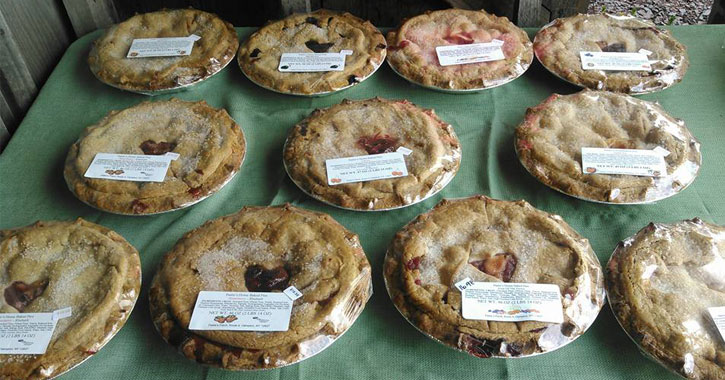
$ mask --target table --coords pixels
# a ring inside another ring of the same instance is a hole
[[[80,217],[116,230],[140,251],[143,269],[143,289],[135,309],[125,327],[103,350],[62,378],[67,379],[109,378],[166,379],[234,379],[346,379],[414,378],[419,379],[520,379],[527,378],[648,379],[676,377],[640,354],[605,306],[591,330],[574,342],[558,351],[526,359],[477,359],[444,347],[419,333],[400,316],[389,299],[382,280],[382,265],[386,247],[398,229],[419,214],[427,211],[443,198],[482,194],[501,199],[525,199],[538,208],[560,215],[590,241],[601,262],[605,264],[618,241],[632,235],[651,221],[672,222],[697,216],[712,223],[725,224],[725,204],[722,200],[725,180],[725,25],[672,26],[673,35],[687,46],[692,65],[681,83],[669,89],[640,98],[659,101],[669,113],[685,120],[692,133],[702,142],[703,164],[699,177],[686,191],[656,204],[628,206],[596,204],[575,199],[545,187],[524,170],[513,151],[513,130],[522,120],[527,107],[535,106],[553,92],[568,94],[578,89],[552,76],[536,61],[524,76],[504,86],[475,94],[455,95],[432,91],[410,84],[384,66],[373,77],[342,93],[319,98],[285,96],[261,89],[243,77],[235,62],[210,80],[185,92],[154,97],[153,101],[173,97],[189,100],[205,99],[212,107],[225,107],[244,130],[249,146],[246,161],[235,179],[217,194],[190,208],[157,216],[137,217],[111,215],[85,206],[67,190],[61,170],[68,149],[85,127],[96,122],[109,111],[125,108],[150,98],[108,87],[94,78],[85,63],[91,42],[100,35],[98,31],[80,38],[69,47],[0,158],[0,229],[25,225],[38,220],[69,220]],[[176,353],[154,330],[149,316],[148,287],[162,256],[187,231],[212,218],[232,213],[246,205],[275,205],[286,203],[328,213],[349,229],[358,233],[373,269],[374,295],[356,324],[326,351],[299,364],[276,370],[240,373],[202,367]],[[404,209],[377,213],[347,211],[327,206],[304,195],[287,177],[281,163],[281,149],[289,128],[316,108],[332,106],[345,98],[363,99],[375,96],[407,99],[425,108],[434,108],[441,118],[453,125],[462,143],[463,157],[460,172],[444,191],[424,202]],[[255,29],[239,28],[242,40]]]

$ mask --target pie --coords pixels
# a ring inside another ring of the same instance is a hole
[[[0,301],[0,313],[48,313],[70,307],[72,316],[59,320],[45,354],[40,355],[0,354],[0,379],[38,379],[53,378],[71,369],[100,350],[124,325],[132,310],[139,294],[141,282],[141,270],[138,252],[124,238],[107,228],[79,219],[72,222],[38,222],[26,227],[8,230],[0,230],[0,284],[3,290],[3,297]]]
[[[482,196],[468,198],[442,201],[431,211],[417,217],[396,234],[384,259],[384,277],[388,292],[395,306],[408,321],[425,334],[446,345],[478,357],[520,357],[551,351],[572,341],[585,332],[597,316],[605,299],[602,269],[588,242],[559,217],[536,209],[524,201],[501,201]],[[462,297],[455,284],[467,278],[475,282],[499,282],[553,284],[560,288],[564,320],[562,324],[533,321],[505,322],[464,319],[461,312]]]
[[[340,104],[324,109],[317,109],[310,116],[293,127],[287,139],[284,151],[284,163],[290,177],[304,192],[322,201],[344,208],[359,210],[379,210],[403,207],[419,202],[443,189],[454,177],[460,165],[461,148],[452,126],[440,120],[433,110],[420,108],[406,100],[388,100],[379,98],[356,101],[345,100]],[[401,148],[411,149],[411,153],[403,156],[408,172],[407,176],[361,182],[328,185],[326,161],[331,159],[353,157],[394,152]]]
[[[164,258],[153,281],[150,292],[151,313],[154,324],[164,339],[188,358],[203,364],[232,370],[273,368],[292,364],[316,354],[327,347],[350,327],[362,311],[372,291],[370,266],[357,237],[326,214],[308,211],[288,205],[273,207],[245,207],[238,213],[212,220],[186,234]],[[294,301],[288,331],[274,332],[188,330],[198,293],[202,291],[281,292],[289,286],[295,286],[304,296]]]
[[[455,9],[448,9],[430,12],[405,20],[398,29],[387,33],[388,51],[388,62],[395,71],[410,81],[424,86],[447,90],[478,90],[502,85],[517,78],[527,70],[533,59],[532,45],[526,32],[517,27],[506,18],[489,14],[484,11],[478,11]],[[484,62],[445,66],[441,66],[436,51],[436,47],[496,42],[494,40],[502,41],[501,49],[505,59]]]
[[[311,13],[292,15],[264,26],[249,37],[239,48],[238,63],[243,73],[254,83],[277,92],[298,95],[320,95],[344,89],[359,83],[374,73],[385,59],[386,51],[385,39],[380,31],[368,21],[364,21],[348,13],[342,13],[321,9]],[[282,53],[338,53],[348,49],[353,53],[346,56],[344,71],[302,72],[282,72],[278,70]]]
[[[574,16],[558,19],[540,30],[534,39],[534,50],[538,60],[552,73],[574,84],[592,89],[638,94],[662,90],[680,81],[688,68],[689,62],[685,46],[672,37],[669,31],[657,28],[653,23],[628,16],[618,16],[607,14],[579,14]],[[579,52],[622,52],[637,53],[642,49],[647,53],[652,69],[651,71],[619,71],[583,70]]]
[[[601,91],[586,90],[570,95],[553,94],[538,106],[528,109],[524,121],[517,128],[515,134],[515,146],[521,163],[536,178],[552,188],[575,197],[591,201],[615,203],[637,203],[650,202],[666,198],[680,192],[694,181],[701,163],[700,145],[685,126],[684,122],[667,114],[659,104],[637,99],[627,95]],[[615,174],[583,174],[582,169],[582,147],[651,150],[664,149],[667,172],[655,177]]]
[[[708,312],[708,307],[725,307],[725,228],[695,218],[672,224],[651,223],[633,236],[619,243],[608,264],[606,281],[610,305],[619,323],[640,348],[661,364],[686,378],[707,380],[725,379],[725,344]]]
[[[240,168],[245,154],[245,140],[241,129],[224,109],[214,109],[203,101],[191,102],[172,99],[168,101],[147,102],[119,111],[112,111],[97,123],[88,127],[71,147],[66,159],[64,173],[69,189],[83,202],[105,211],[122,214],[153,214],[187,207],[202,200],[217,191],[229,181]],[[147,155],[163,155],[170,152],[176,153],[180,156],[171,162],[163,182],[141,182],[91,178],[83,176],[98,153]]]
[[[152,92],[175,89],[199,82],[222,70],[233,58],[238,46],[237,34],[232,25],[213,14],[193,9],[177,9],[138,14],[121,23],[112,26],[93,44],[88,60],[91,70],[102,82],[121,89],[138,92]],[[187,37],[193,34],[202,38],[194,42],[190,55],[181,56],[132,58],[126,58],[130,47],[134,39],[179,37]]]

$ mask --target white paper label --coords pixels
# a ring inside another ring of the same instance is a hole
[[[337,71],[343,71],[345,66],[345,57],[353,52],[348,50],[344,50],[338,53],[283,53],[278,67],[278,71],[283,72],[314,72]]]
[[[189,324],[189,330],[215,330],[238,331],[288,331],[293,301],[286,293],[278,292],[240,292],[200,291]]]
[[[399,152],[387,153],[359,156],[325,160],[328,180],[328,185],[334,185],[375,180],[402,177],[406,177],[408,173],[403,153]]]
[[[583,70],[603,70],[626,71],[651,71],[652,69],[647,55],[641,53],[619,52],[591,52],[581,51],[580,56]]]
[[[127,54],[127,58],[159,57],[178,56],[183,56],[190,55],[194,42],[202,38],[193,34],[186,37],[152,38],[134,39]]]
[[[302,293],[295,287],[294,286],[290,286],[282,292],[285,294],[293,301],[301,297],[302,297]]]
[[[660,151],[640,149],[587,148],[583,146],[582,151],[582,170],[584,174],[620,174],[642,176],[658,177],[667,173],[667,168],[663,155]]]
[[[0,314],[0,354],[44,354],[51,339],[58,321],[71,315],[71,307],[48,313],[8,313]]]
[[[500,41],[493,41],[488,43],[481,43],[457,45],[436,46],[436,51],[440,65],[445,66],[474,63],[501,60],[506,59],[501,48],[502,44]]]
[[[94,178],[127,181],[156,182],[163,182],[169,167],[171,161],[180,157],[177,153],[170,152],[163,155],[140,155],[97,153],[91,164],[84,175],[85,177]]]
[[[406,156],[411,154],[413,152],[412,150],[402,146],[395,151],[398,152],[399,152]]]
[[[519,321],[537,321],[555,323],[563,323],[563,311],[559,287],[553,284],[536,284],[492,282],[474,282],[469,286],[465,287],[462,291],[462,314],[465,319],[512,322]]]
[[[721,336],[721,337],[725,342],[725,306],[720,307],[712,307],[708,308],[711,317]]]

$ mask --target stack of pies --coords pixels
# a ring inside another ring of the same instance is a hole
[[[232,25],[213,14],[193,9],[179,9],[177,10],[166,10],[136,15],[121,23],[111,27],[94,43],[88,59],[91,70],[102,82],[121,89],[144,93],[152,93],[185,87],[203,80],[222,70],[233,58],[238,46],[237,34]],[[181,37],[187,37],[192,35],[201,37],[194,43],[190,55],[163,57],[127,58],[130,47],[134,39]]]
[[[240,168],[245,154],[245,140],[241,129],[231,118],[225,110],[212,108],[204,102],[189,102],[173,99],[168,101],[147,102],[119,111],[113,111],[97,123],[87,128],[76,142],[71,147],[66,160],[64,174],[69,188],[82,201],[94,207],[113,213],[138,215],[159,213],[187,207],[200,201],[217,191],[229,181]],[[163,155],[170,152],[176,153],[180,156],[172,161],[163,182],[140,182],[90,178],[83,176],[97,153],[153,155]]]
[[[387,290],[395,306],[408,321],[426,335],[448,346],[478,357],[516,357],[533,355],[554,350],[576,339],[593,323],[604,302],[604,289],[602,269],[587,240],[583,238],[559,217],[536,209],[524,201],[513,202],[496,200],[482,196],[456,200],[444,200],[431,211],[414,219],[396,235],[385,257],[384,273]],[[552,284],[559,286],[562,299],[563,323],[549,323],[534,321],[506,322],[465,319],[461,315],[462,293],[453,285],[467,278],[479,282],[498,282]]]
[[[534,176],[549,187],[575,197],[587,200],[610,203],[639,203],[656,201],[677,194],[693,182],[697,175],[701,162],[700,145],[687,128],[682,120],[675,119],[664,111],[659,104],[637,99],[627,95],[609,92],[585,90],[571,95],[553,94],[538,106],[528,109],[524,121],[516,128],[515,145],[521,163]],[[655,177],[614,174],[585,174],[582,170],[582,151],[583,147],[651,150],[660,149],[663,153],[667,171]]]
[[[396,30],[389,32],[387,36],[389,54],[387,59],[392,68],[405,78],[413,82],[430,88],[446,90],[473,91],[502,85],[522,75],[529,67],[533,59],[532,45],[525,31],[517,27],[506,18],[494,16],[483,11],[449,9],[431,12],[408,19]],[[446,66],[441,66],[436,51],[436,47],[480,43],[489,43],[495,40],[500,41],[504,59],[485,62]]]
[[[534,50],[538,60],[552,73],[576,85],[593,89],[639,94],[662,90],[680,81],[688,68],[689,62],[686,52],[686,47],[672,37],[669,31],[659,29],[653,23],[628,16],[618,16],[606,14],[580,14],[575,16],[558,19],[541,29],[535,37]],[[643,52],[649,59],[652,71],[620,71],[586,70],[582,68],[580,52],[611,52],[632,53]]]
[[[698,218],[673,224],[650,224],[617,246],[608,264],[607,287],[610,305],[619,323],[644,352],[666,367],[687,378],[694,379],[725,379],[725,343],[709,313],[708,308],[725,306],[725,228],[704,222]]]
[[[48,313],[69,307],[72,315],[58,321],[46,352],[41,355],[0,355],[0,379],[30,379],[53,378],[71,369],[100,350],[124,325],[134,306],[140,290],[141,280],[141,270],[138,252],[120,235],[104,227],[79,219],[74,222],[39,222],[24,228],[0,231],[0,285],[3,290],[3,297],[0,301],[0,313]]]
[[[315,110],[310,116],[293,127],[287,139],[284,151],[284,164],[291,178],[303,191],[320,200],[339,207],[357,210],[382,210],[402,207],[422,201],[443,189],[454,177],[460,165],[461,155],[460,144],[451,126],[439,119],[433,111],[420,108],[405,100],[388,100],[380,98],[358,101],[345,100],[340,104],[324,109]],[[326,169],[326,160],[394,152],[400,148],[411,149],[410,154],[404,156],[408,176],[370,181],[329,185]]]
[[[341,13],[321,9],[311,13],[292,15],[284,19],[266,25],[250,36],[239,49],[238,62],[243,73],[256,84],[277,92],[296,95],[320,95],[327,94],[350,87],[362,81],[374,73],[384,61],[386,53],[386,45],[384,37],[370,22],[362,20],[348,13]],[[352,51],[345,58],[344,71],[305,72],[282,72],[278,70],[282,53],[339,53],[345,50]]]
[[[152,284],[150,293],[151,311],[154,324],[165,340],[188,358],[204,364],[233,370],[273,368],[288,365],[310,357],[327,347],[350,327],[362,311],[372,292],[370,267],[356,235],[348,231],[328,215],[304,210],[287,205],[278,207],[246,207],[235,214],[213,220],[186,234],[164,258]],[[294,301],[288,330],[273,332],[188,330],[189,323],[199,291],[280,292],[293,285],[304,295]]]

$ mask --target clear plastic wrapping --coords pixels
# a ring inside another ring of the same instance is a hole
[[[481,195],[468,198],[442,201],[430,212],[420,215],[397,233],[385,256],[384,275],[387,290],[398,311],[415,327],[425,335],[447,346],[477,357],[527,357],[551,351],[566,345],[581,335],[591,326],[603,305],[605,296],[602,269],[587,240],[581,237],[559,217],[536,209],[524,201],[499,201]],[[455,285],[466,278],[476,282],[496,282],[554,284],[559,287],[562,304],[563,323],[553,323],[532,321],[500,322],[463,319],[461,293]]]
[[[534,52],[537,58],[548,71],[561,79],[578,86],[598,90],[603,90],[635,94],[644,94],[663,90],[681,81],[689,65],[685,46],[672,37],[669,31],[659,29],[653,23],[631,16],[604,14],[580,14],[570,17],[557,19],[541,28],[534,39]],[[583,70],[580,55],[583,52],[609,52],[644,53],[649,59],[650,71]]]
[[[393,71],[412,83],[431,89],[451,93],[462,93],[475,92],[503,85],[521,76],[529,67],[533,59],[532,44],[525,31],[517,27],[504,17],[498,17],[485,12],[456,9],[450,9],[431,12],[405,20],[398,29],[388,33],[387,38],[389,46],[387,60]],[[442,66],[437,56],[436,47],[485,43],[491,43],[498,40],[504,58],[481,62]]]
[[[85,361],[95,354],[119,332],[132,312],[140,291],[141,281],[141,270],[138,252],[121,236],[109,229],[80,219],[73,222],[39,222],[23,228],[0,231],[0,283],[3,289],[3,298],[0,302],[0,313],[48,313],[70,307],[71,315],[58,321],[45,354],[35,355],[20,355],[0,354],[0,378],[48,379],[57,377]]]
[[[344,100],[341,104],[325,109],[317,109],[307,118],[292,128],[287,138],[283,152],[285,169],[292,180],[302,191],[316,199],[337,207],[359,211],[380,211],[405,207],[422,201],[441,191],[454,177],[460,165],[461,157],[461,148],[452,126],[440,120],[433,110],[420,108],[405,100],[390,100],[378,98],[356,101]],[[407,176],[340,184],[329,184],[326,160],[372,155],[395,152],[404,148],[411,151],[402,154],[408,172]]]
[[[697,177],[701,163],[700,143],[693,137],[683,121],[670,116],[659,104],[612,92],[584,90],[576,94],[566,95],[553,94],[539,105],[528,109],[524,121],[517,127],[514,144],[519,159],[528,172],[546,185],[565,194],[587,201],[615,204],[635,204],[648,203],[664,199],[679,193],[689,186]],[[659,150],[663,153],[666,172],[657,176],[640,176],[621,174],[585,174],[582,170],[582,150],[584,148],[601,148]]]
[[[650,223],[635,235],[620,242],[608,262],[606,278],[610,306],[618,322],[644,354],[670,370],[684,377],[694,379],[725,379],[725,343],[707,309],[725,306],[725,229],[696,218],[672,224]]]
[[[189,8],[189,9],[166,10],[136,15],[121,23],[112,26],[100,37],[94,43],[88,58],[90,68],[93,74],[102,82],[116,88],[146,95],[156,95],[180,91],[204,81],[224,69],[233,59],[238,46],[237,34],[232,25],[213,14]],[[201,38],[193,42],[192,51],[188,55],[153,57],[129,58],[127,54],[134,39],[177,37],[188,37],[195,35]]]
[[[173,211],[191,206],[211,196],[232,180],[241,167],[246,154],[246,141],[241,127],[234,122],[225,110],[215,109],[203,102],[187,102],[172,98],[167,101],[147,102],[119,111],[112,111],[97,123],[88,127],[70,148],[65,162],[64,175],[69,190],[81,201],[100,210],[121,215],[150,215]],[[170,160],[163,182],[136,180],[132,181],[86,177],[86,172],[96,157],[100,153],[157,156],[178,153],[178,157]]]
[[[152,319],[156,328],[165,340],[188,358],[206,365],[232,370],[254,370],[276,368],[293,364],[310,357],[324,350],[349,329],[360,314],[372,293],[371,269],[357,237],[327,215],[285,205],[276,207],[246,207],[238,213],[212,220],[185,235],[164,258],[151,286],[150,297]],[[188,330],[199,291],[256,292],[280,292],[293,285],[303,294],[293,302],[289,327],[287,331],[242,331]]]
[[[325,96],[352,87],[373,75],[384,61],[386,54],[386,43],[382,33],[370,23],[348,13],[320,9],[314,12],[290,15],[284,19],[272,22],[264,26],[254,33],[241,45],[237,59],[240,69],[249,80],[263,88],[283,94],[303,96]],[[346,53],[343,70],[295,72],[283,72],[278,69],[284,53]]]

